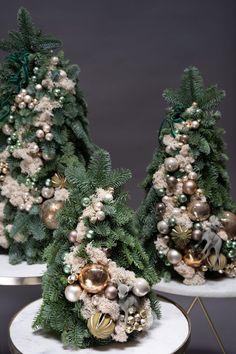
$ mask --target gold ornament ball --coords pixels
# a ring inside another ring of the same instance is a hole
[[[42,211],[41,216],[44,223],[49,229],[54,230],[58,228],[58,222],[56,218],[58,211],[62,209],[64,205],[64,202],[60,201],[56,201],[55,199],[49,199],[51,200],[47,200],[42,204],[41,211]]]
[[[207,202],[203,202],[199,200],[193,200],[193,201],[189,203],[187,208],[188,214],[191,220],[196,221],[203,221],[209,218],[210,214],[210,207],[208,203]]]
[[[230,240],[231,239],[236,239],[236,214],[233,213],[229,211],[224,211],[223,214],[222,218],[221,216],[221,221],[227,234]]]
[[[218,271],[222,270],[226,267],[227,263],[227,259],[225,255],[221,253],[220,252],[219,258],[214,254],[210,255],[207,260],[207,262],[209,266],[210,269],[214,271]]]
[[[192,195],[196,192],[197,186],[196,182],[193,180],[186,180],[183,184],[183,192],[188,195]]]
[[[95,337],[100,339],[104,339],[109,338],[114,331],[115,327],[115,324],[111,318],[110,315],[102,313],[103,312],[96,312],[95,314],[90,317],[87,323],[87,326],[91,334]]]
[[[79,280],[81,287],[87,291],[89,293],[95,294],[100,292],[104,290],[107,286],[110,279],[109,273],[108,272],[105,266],[98,264],[88,264],[88,265],[84,267],[81,271],[79,275]]]

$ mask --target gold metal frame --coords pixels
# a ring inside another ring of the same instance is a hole
[[[184,354],[187,349],[189,345],[191,337],[191,322],[189,317],[186,311],[179,305],[173,301],[163,296],[159,295],[157,295],[158,299],[171,303],[179,309],[182,313],[186,319],[188,324],[188,334],[186,339],[182,345],[178,348],[177,348],[175,352],[169,354]],[[17,349],[11,339],[10,334],[10,329],[11,325],[14,320],[22,310],[28,306],[29,304],[25,306],[14,315],[9,324],[8,331],[8,338],[9,346],[11,354],[24,354]],[[35,302],[39,300],[40,299],[33,301]]]
[[[202,311],[207,321],[210,328],[213,333],[220,348],[223,354],[227,354],[222,341],[217,331],[209,314],[206,307],[203,302],[201,298],[202,297],[195,297],[189,307],[187,311],[187,314],[190,314],[195,305],[199,304]]]

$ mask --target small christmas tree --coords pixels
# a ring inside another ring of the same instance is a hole
[[[153,320],[152,308],[159,317],[159,306],[155,295],[150,292],[150,285],[157,281],[156,273],[149,264],[149,260],[137,238],[137,231],[133,224],[133,212],[126,204],[127,195],[122,189],[123,184],[130,178],[130,172],[125,170],[112,170],[109,154],[100,149],[93,155],[87,171],[82,165],[68,168],[66,172],[70,196],[64,207],[60,212],[60,227],[54,231],[54,242],[47,247],[46,252],[48,268],[43,278],[43,304],[34,324],[35,329],[40,328],[61,336],[64,344],[71,347],[80,348],[101,344],[106,344],[112,341],[124,342],[150,327]]]
[[[79,87],[78,76],[79,68],[75,65],[71,65],[61,52],[53,55],[53,50],[60,46],[60,41],[44,35],[33,25],[29,13],[22,7],[18,13],[18,32],[9,32],[9,39],[0,41],[0,49],[10,52],[0,69],[0,128],[0,189],[1,193],[0,206],[0,245],[4,248],[9,248],[9,261],[14,264],[26,259],[28,263],[41,262],[44,249],[52,239],[52,230],[57,227],[56,213],[62,206],[68,195],[65,174],[66,168],[80,161],[86,165],[94,148],[88,136],[88,123],[86,118],[87,110],[85,101]]]
[[[166,279],[170,279],[172,273],[175,277],[177,273],[184,277],[184,284],[201,284],[205,282],[205,277],[219,273],[232,277],[236,277],[236,207],[230,196],[229,178],[226,169],[226,163],[227,157],[224,150],[223,136],[224,130],[216,127],[216,123],[220,117],[220,112],[215,110],[218,104],[224,96],[224,91],[219,90],[216,86],[204,87],[203,80],[199,72],[194,66],[185,70],[179,91],[165,90],[163,96],[170,105],[163,123],[159,132],[159,146],[148,169],[148,174],[144,186],[147,194],[138,212],[138,219],[141,227],[145,245],[150,254],[150,258],[158,269],[162,269],[162,276]]]

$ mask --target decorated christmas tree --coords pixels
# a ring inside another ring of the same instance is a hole
[[[0,246],[9,250],[9,261],[14,264],[24,260],[30,263],[41,261],[43,250],[52,239],[52,234],[57,225],[56,214],[62,207],[68,195],[65,171],[67,167],[80,162],[86,165],[94,149],[93,145],[88,136],[87,110],[85,101],[81,92],[78,79],[79,67],[71,64],[61,51],[54,55],[53,50],[60,46],[60,41],[45,35],[33,25],[30,14],[22,7],[18,13],[18,32],[14,31],[10,32],[7,40],[0,41],[0,49],[9,52],[0,68],[0,177],[0,216],[1,220],[0,229]]]
[[[182,275],[185,284],[194,285],[202,284],[208,276],[223,275],[231,277],[236,277],[236,206],[231,198],[230,193],[229,177],[226,170],[226,157],[223,139],[224,130],[215,125],[222,114],[215,109],[225,94],[215,86],[205,87],[199,71],[193,66],[184,71],[179,91],[171,90],[165,90],[163,96],[170,106],[167,110],[166,116],[159,131],[159,145],[148,168],[144,187],[146,191],[146,196],[138,212],[138,217],[145,246],[150,255],[150,259],[157,268],[162,270],[162,276],[167,280],[178,275]]]
[[[66,175],[68,185],[69,197],[59,215],[60,222],[58,229],[54,231],[54,242],[47,247],[46,252],[48,268],[43,278],[43,303],[34,323],[34,329],[42,329],[61,336],[63,343],[68,347],[81,348],[113,342],[124,342],[136,336],[150,327],[153,321],[153,310],[159,317],[159,307],[156,297],[150,290],[150,286],[158,280],[138,239],[137,232],[133,222],[133,212],[126,204],[127,196],[122,187],[130,177],[130,172],[126,170],[112,170],[109,154],[102,150],[98,150],[93,155],[87,170],[81,165],[67,168]]]

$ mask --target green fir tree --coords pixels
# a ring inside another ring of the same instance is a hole
[[[18,26],[18,31],[11,31],[7,40],[0,41],[0,49],[9,52],[0,68],[0,189],[0,215],[1,221],[0,246],[9,250],[10,263],[15,264],[25,260],[29,263],[41,262],[44,249],[52,239],[53,222],[50,218],[56,209],[61,207],[66,197],[66,191],[65,168],[80,162],[86,165],[95,148],[88,136],[87,106],[80,88],[78,79],[79,69],[77,65],[72,65],[62,52],[53,53],[61,45],[60,41],[45,35],[35,27],[27,10],[20,8],[17,18]],[[47,211],[43,212],[46,207]]]
[[[200,284],[205,281],[205,277],[215,274],[225,274],[231,277],[236,276],[236,241],[233,240],[236,234],[236,206],[231,197],[229,177],[226,168],[227,157],[223,140],[224,130],[216,125],[221,115],[216,109],[225,95],[224,91],[220,90],[215,86],[205,87],[200,73],[196,67],[185,69],[179,90],[165,90],[163,96],[169,105],[158,135],[158,147],[147,170],[147,176],[143,184],[146,195],[138,211],[137,216],[145,246],[153,263],[165,279],[170,279],[171,275],[175,276],[179,274],[184,277],[184,284]]]
[[[127,195],[122,188],[130,177],[130,172],[126,170],[112,170],[109,153],[99,149],[92,157],[87,170],[81,165],[67,168],[66,177],[68,181],[69,198],[58,216],[60,221],[58,229],[54,233],[54,242],[48,246],[45,253],[48,264],[48,268],[43,278],[43,303],[34,323],[34,329],[42,329],[61,336],[63,343],[67,346],[75,348],[83,348],[95,345],[103,345],[112,341],[123,342],[136,336],[140,332],[149,328],[153,319],[153,310],[159,318],[160,312],[158,302],[155,295],[150,291],[150,286],[158,280],[146,254],[139,241],[134,223],[133,211],[127,206]]]

